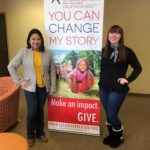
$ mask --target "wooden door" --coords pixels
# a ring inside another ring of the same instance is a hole
[[[8,52],[7,43],[6,28],[5,20],[5,16],[4,14],[0,14],[0,77],[3,76],[8,76],[9,74],[7,69],[8,61]]]

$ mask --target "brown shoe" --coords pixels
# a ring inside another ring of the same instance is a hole
[[[28,146],[31,147],[34,145],[35,140],[33,139],[28,139],[27,142],[28,142]]]
[[[37,137],[42,141],[44,142],[48,142],[48,138],[44,135],[42,136]]]

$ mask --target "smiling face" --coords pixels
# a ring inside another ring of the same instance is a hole
[[[31,35],[29,41],[30,44],[33,50],[39,50],[39,49],[41,45],[41,40],[40,36],[36,33],[35,33]]]
[[[108,39],[111,44],[114,45],[118,46],[119,44],[119,42],[121,38],[121,34],[119,33],[114,33],[116,32],[112,33],[110,32],[108,35]]]
[[[87,70],[87,66],[86,62],[82,60],[81,62],[80,60],[80,63],[78,65],[79,70],[83,72]]]

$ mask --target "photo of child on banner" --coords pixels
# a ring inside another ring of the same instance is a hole
[[[57,84],[58,82],[57,92],[54,96],[62,97],[61,96],[70,98],[79,97],[77,98],[85,97],[85,95],[87,99],[91,99],[91,97],[97,99],[98,97],[98,85],[100,70],[99,65],[100,67],[100,52],[98,51],[77,51],[73,50],[73,51],[60,50],[52,52],[55,57],[55,66],[57,74]]]
[[[76,68],[71,71],[71,72],[66,75],[65,79],[71,89],[72,92],[77,93],[87,93],[93,85],[94,83],[94,78],[93,74],[89,69],[88,64],[88,60],[84,58],[80,58],[77,62],[76,64]]]

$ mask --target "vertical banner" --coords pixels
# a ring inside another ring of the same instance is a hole
[[[66,132],[72,132],[76,133],[96,135],[100,135],[100,103],[98,93],[98,84],[100,68],[100,51],[102,47],[103,16],[104,4],[104,0],[44,0],[45,21],[46,37],[46,46],[49,51],[53,54],[54,58],[55,66],[57,74],[57,90],[56,94],[52,97],[48,99],[48,129]]]

